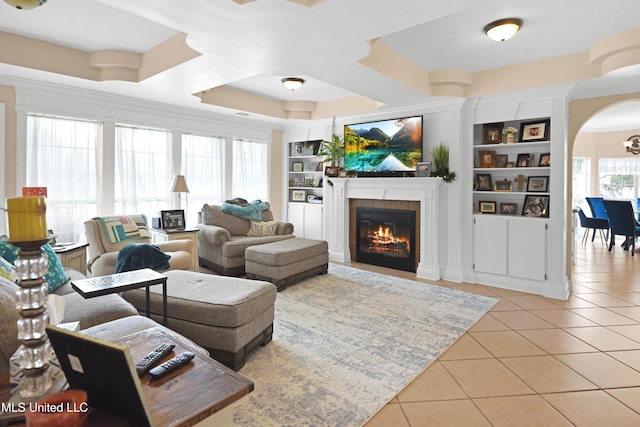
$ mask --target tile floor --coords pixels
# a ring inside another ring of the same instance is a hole
[[[364,427],[514,426],[640,426],[640,274],[640,252],[634,257],[618,247],[611,253],[597,240],[579,248],[578,261],[573,273],[574,293],[566,302],[486,286],[440,282],[444,286],[498,298],[500,302],[418,377],[367,423]],[[406,277],[405,273],[359,265],[360,267]]]

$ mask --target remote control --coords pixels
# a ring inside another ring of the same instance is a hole
[[[159,360],[172,351],[175,346],[174,344],[163,343],[136,363],[136,370],[139,376],[141,376],[148,372]]]
[[[190,361],[195,357],[195,354],[191,352],[184,352],[178,356],[150,370],[149,371],[149,375],[154,379],[159,378],[180,367],[184,365]]]

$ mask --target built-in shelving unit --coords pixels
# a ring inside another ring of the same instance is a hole
[[[322,140],[290,142],[288,149],[288,219],[294,226],[294,234],[299,237],[322,239],[323,187],[324,183],[323,178],[324,174],[323,157],[318,155],[322,144]]]

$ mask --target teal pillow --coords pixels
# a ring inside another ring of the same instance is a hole
[[[44,256],[46,256],[49,264],[48,271],[44,277],[48,285],[49,294],[53,292],[69,280],[59,259],[51,246],[47,242],[42,248]],[[18,256],[18,248],[4,240],[0,240],[0,256],[13,265]]]

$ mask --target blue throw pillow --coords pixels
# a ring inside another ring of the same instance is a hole
[[[258,222],[262,221],[262,217],[261,212],[269,207],[266,203],[259,200],[256,200],[251,202],[248,206],[241,206],[225,203],[222,204],[222,211],[229,214],[251,221],[255,221]]]
[[[48,271],[45,275],[44,278],[48,285],[49,294],[53,292],[69,280],[59,259],[51,246],[48,243],[42,246],[43,254],[47,259],[49,264]],[[0,256],[13,265],[18,256],[19,248],[16,247],[4,240],[0,240]]]

